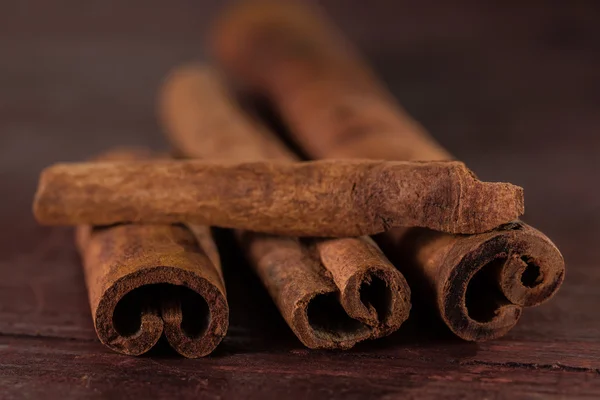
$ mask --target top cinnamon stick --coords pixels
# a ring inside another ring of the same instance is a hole
[[[483,232],[516,218],[523,212],[523,193],[521,188],[510,184],[480,182],[461,162],[393,162],[362,160],[332,160],[300,163],[262,162],[231,163],[198,161],[156,161],[59,164],[48,168],[42,173],[34,206],[35,215],[40,223],[69,225],[82,224],[103,225],[124,222],[174,223],[183,222],[296,236],[322,236],[343,237],[375,234],[398,226],[417,226],[455,233]]]

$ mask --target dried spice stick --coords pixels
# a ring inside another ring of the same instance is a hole
[[[452,232],[484,232],[516,218],[523,213],[523,189],[510,184],[480,182],[461,162],[449,161],[421,163],[360,160],[332,160],[298,163],[263,161],[246,161],[238,164],[197,160],[181,161],[153,161],[58,164],[43,170],[35,203],[35,214],[40,222],[50,224],[85,224],[101,225],[124,222],[176,223],[185,222],[287,235],[344,237],[379,233],[399,226],[417,226]]]
[[[451,155],[432,139],[421,126],[407,115],[375,77],[351,45],[344,40],[319,12],[299,3],[289,2],[257,1],[234,6],[216,25],[212,39],[212,47],[219,60],[233,76],[243,84],[268,99],[281,115],[291,134],[312,158],[355,157],[394,160],[438,160],[451,159]],[[414,291],[436,308],[442,319],[455,334],[467,340],[484,340],[502,336],[515,325],[524,306],[534,306],[546,301],[558,290],[564,278],[564,261],[559,251],[545,235],[518,220],[490,232],[471,236],[456,236],[420,229],[394,230],[380,236],[384,249],[405,275]]]
[[[140,355],[151,349],[164,334],[171,347],[182,355],[190,358],[204,356],[212,352],[227,333],[229,312],[218,253],[208,227],[173,225],[146,225],[124,224],[101,227],[79,226],[76,232],[77,243],[83,262],[90,304],[95,327],[100,341],[117,352],[130,355]],[[122,150],[105,154],[102,159],[136,159],[150,157],[148,152]]]
[[[302,239],[239,231],[237,235],[251,265],[269,292],[284,318],[299,339],[309,348],[350,348],[359,341],[381,337],[396,331],[408,316],[410,307],[410,291],[404,278],[369,238],[318,239],[312,238]],[[277,160],[294,160],[294,156],[266,129],[252,120],[233,103],[220,77],[211,68],[187,66],[178,69],[170,75],[161,93],[159,112],[169,138],[178,153],[185,157],[248,160],[272,159]]]

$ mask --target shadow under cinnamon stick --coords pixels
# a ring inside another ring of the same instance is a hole
[[[447,160],[453,157],[401,108],[360,57],[357,52],[327,20],[318,9],[299,2],[255,1],[233,5],[216,23],[210,43],[216,57],[238,83],[269,101],[280,115],[290,134],[311,158],[370,158],[390,160]],[[544,234],[517,220],[489,232],[470,236],[444,234],[423,229],[398,229],[377,236],[380,242],[414,289],[415,297],[432,305],[449,328],[457,335],[466,340],[485,340],[502,336],[514,326],[521,315],[522,307],[538,305],[551,298],[562,284],[565,272],[564,261],[559,251]]]

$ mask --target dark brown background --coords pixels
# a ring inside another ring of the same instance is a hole
[[[536,309],[527,310],[519,325],[503,339],[481,344],[466,343],[427,330],[415,333],[412,322],[389,338],[342,353],[305,350],[293,336],[238,255],[225,254],[227,282],[232,310],[230,333],[212,357],[188,361],[163,350],[138,359],[112,353],[98,342],[92,325],[82,274],[69,230],[37,227],[30,213],[31,202],[40,168],[57,161],[80,160],[115,145],[149,144],[158,149],[165,144],[153,115],[156,89],[168,70],[180,62],[203,57],[202,34],[220,4],[216,1],[15,1],[0,2],[0,323],[0,398],[93,398],[125,396],[201,396],[209,398],[323,398],[463,396],[476,398],[551,397],[600,397],[600,270],[597,265],[600,229],[600,8],[592,2],[526,2],[518,5],[484,2],[412,2],[327,0],[322,3],[347,34],[362,49],[408,110],[484,179],[510,181],[525,187],[527,203],[526,221],[547,233],[563,251],[568,267],[565,284],[555,299]]]

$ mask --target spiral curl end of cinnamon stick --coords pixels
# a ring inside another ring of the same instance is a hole
[[[339,298],[340,303],[349,316],[373,328],[372,337],[380,337],[396,331],[408,317],[410,309],[410,289],[403,275],[392,265],[374,242],[368,236],[360,238],[316,239],[313,245],[321,263],[330,274],[340,293]]]
[[[287,323],[305,346],[315,349],[349,349],[359,342],[386,336],[397,330],[408,317],[410,309],[410,290],[403,276],[389,262],[373,242],[368,238],[326,239],[308,239],[300,243],[298,239],[245,232],[241,234],[241,239],[257,273],[265,285]],[[369,251],[370,257],[364,257],[365,249]],[[357,259],[352,255],[363,255],[362,259]]]
[[[78,227],[77,232],[77,243],[83,259],[90,303],[95,326],[100,341],[113,350],[128,355],[140,355],[150,350],[164,334],[172,348],[185,357],[193,358],[204,356],[212,352],[225,335],[228,327],[228,307],[221,276],[206,252],[201,248],[195,235],[187,227],[175,225],[119,225],[106,227]]]
[[[565,276],[565,264],[561,254],[553,243],[541,232],[519,221],[514,221],[487,233],[470,236],[452,236],[432,231],[417,229],[401,232],[397,235],[382,235],[382,246],[392,254],[396,253],[402,271],[421,287],[420,295],[424,301],[433,299],[442,319],[452,332],[463,339],[473,341],[485,341],[503,336],[518,322],[524,307],[536,306],[550,299],[560,288]]]

